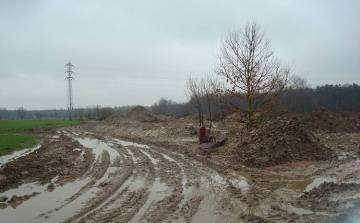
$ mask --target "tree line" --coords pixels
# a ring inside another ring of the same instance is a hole
[[[69,119],[69,113],[67,109],[62,109],[40,110],[27,110],[23,107],[19,107],[18,109],[14,110],[9,110],[5,108],[0,108],[0,119],[6,120],[9,119],[17,120],[28,119]],[[98,105],[96,106],[90,106],[86,108],[77,108],[72,111],[72,115],[74,119],[87,120],[103,120],[105,119],[114,113],[126,113],[132,106],[108,107],[103,107]]]
[[[280,104],[285,109],[292,112],[307,113],[315,110],[320,107],[337,112],[360,112],[360,85],[354,83],[343,85],[324,85],[313,88],[307,87],[288,87],[280,94]],[[246,109],[246,102],[229,94],[217,98],[210,109],[206,101],[206,96],[201,96],[197,99],[191,98],[187,103],[180,103],[164,98],[162,98],[147,108],[156,114],[178,117],[183,117],[189,115],[198,116],[199,103],[202,108],[202,112],[203,116],[207,116],[212,111],[212,119],[217,119],[227,114],[232,112],[232,108],[239,108]],[[66,109],[40,110],[30,110],[20,107],[19,109],[13,110],[9,110],[4,108],[0,108],[0,119],[68,119],[68,113]],[[122,106],[109,108],[109,107],[94,106],[92,107],[75,109],[74,114],[75,118],[80,119],[101,120],[114,113],[124,114],[134,106]]]

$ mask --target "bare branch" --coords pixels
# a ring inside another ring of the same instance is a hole
[[[251,125],[253,115],[256,110],[255,106],[257,98],[262,98],[263,102],[268,102],[273,97],[277,96],[279,91],[283,89],[290,71],[286,68],[282,68],[281,64],[274,56],[269,43],[265,38],[265,34],[256,23],[249,23],[244,29],[237,32],[229,32],[226,37],[222,45],[219,56],[219,63],[216,71],[218,75],[223,76],[231,86],[231,91],[240,95],[245,95],[247,102],[248,122]]]

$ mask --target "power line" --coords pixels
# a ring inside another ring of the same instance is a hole
[[[68,84],[67,93],[67,106],[69,118],[69,120],[72,120],[72,115],[74,103],[73,105],[73,93],[72,82],[74,79],[74,73],[73,68],[75,67],[70,61],[66,64],[65,65],[65,72],[66,76],[65,79],[66,79]]]

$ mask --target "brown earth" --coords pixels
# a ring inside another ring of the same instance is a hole
[[[34,152],[10,162],[4,165],[0,170],[1,182],[0,187],[0,191],[3,191],[11,187],[24,183],[35,182],[35,181],[40,182],[43,184],[47,183],[56,176],[60,176],[58,182],[64,182],[75,179],[82,175],[89,167],[93,158],[91,152],[85,149],[84,159],[80,159],[81,150],[84,150],[80,145],[68,136],[61,134],[58,139],[47,137],[41,143],[41,147]]]
[[[154,114],[144,107],[142,106],[137,106],[129,110],[125,116],[125,118],[129,120],[133,120],[143,122],[155,122],[160,121],[160,117]]]
[[[342,112],[333,112],[328,110],[324,108],[320,108],[310,113],[303,115],[302,120],[306,127],[312,130],[330,133],[342,132],[346,133],[355,132],[360,132],[360,113]]]
[[[286,115],[283,116],[267,118],[251,129],[243,128],[239,132],[238,137],[239,145],[234,158],[236,162],[242,163],[250,167],[260,167],[260,168],[288,163],[296,161],[301,161],[308,160],[312,161],[321,160],[331,160],[334,156],[334,155],[330,148],[325,147],[313,133],[302,126],[297,117],[289,117]]]
[[[360,192],[360,187],[356,186],[335,186],[325,183],[304,194],[304,189],[318,177],[332,176],[343,184],[347,185],[360,178],[358,155],[356,151],[360,142],[360,134],[356,133],[347,134],[322,132],[315,135],[306,129],[299,120],[288,117],[281,117],[269,119],[258,129],[249,132],[240,140],[248,140],[258,151],[256,155],[260,157],[257,167],[270,167],[263,169],[255,168],[246,160],[253,155],[245,152],[245,159],[233,164],[233,152],[239,150],[239,131],[243,126],[230,120],[214,123],[213,132],[217,135],[226,134],[230,137],[228,143],[215,152],[205,155],[199,151],[196,134],[194,134],[194,121],[190,118],[159,118],[153,121],[145,121],[137,115],[130,118],[109,119],[100,123],[90,123],[76,127],[66,128],[66,133],[52,143],[52,133],[47,136],[49,142],[44,141],[44,148],[38,150],[37,155],[29,154],[25,165],[7,170],[17,172],[12,175],[19,176],[18,184],[35,180],[48,182],[55,177],[64,174],[64,185],[68,185],[71,179],[80,180],[88,179],[87,183],[80,186],[70,198],[64,197],[65,202],[50,211],[41,211],[31,222],[225,222],[322,222],[324,217],[347,213],[348,209],[344,204],[357,201],[356,194]],[[73,148],[80,148],[82,152],[92,151],[89,164],[76,168],[81,153]],[[42,161],[34,165],[40,170],[38,174],[33,171],[34,177],[20,174],[27,168],[34,168],[30,162],[38,159]],[[63,188],[56,183],[48,187],[47,193],[56,193]],[[8,207],[1,212],[2,219],[13,219],[17,216],[7,214]],[[239,179],[245,179],[248,184],[248,190],[238,186]],[[341,202],[332,202],[329,195],[347,198]],[[344,159],[335,159],[335,156],[344,152],[351,154]],[[85,139],[89,145],[79,145],[74,139]],[[18,205],[14,213],[25,203],[31,203],[33,196]],[[118,139],[147,144],[145,145],[118,141]],[[72,208],[77,210],[73,213],[61,212]],[[64,214],[64,219],[58,220],[57,215]],[[0,172],[6,178],[12,174]],[[274,155],[274,151],[280,151],[284,154]],[[14,188],[17,184],[11,184],[8,188]],[[35,196],[41,198],[44,192]],[[90,146],[94,146],[101,151],[97,151]],[[45,174],[49,170],[50,178]],[[265,156],[260,151],[266,151]],[[53,162],[60,167],[54,167]],[[296,208],[306,208],[300,211]]]
[[[105,120],[105,123],[112,124],[112,125],[116,124],[131,122],[138,122],[146,125],[146,123],[150,124],[155,123],[162,123],[169,121],[171,121],[177,119],[169,116],[159,114],[155,114],[145,107],[141,106],[135,106],[125,113],[126,114],[120,113],[116,113],[112,115]]]

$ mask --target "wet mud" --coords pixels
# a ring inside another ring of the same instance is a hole
[[[360,161],[355,157],[330,162],[298,162],[269,168],[262,170],[246,168],[235,170],[217,167],[208,160],[197,158],[196,154],[189,154],[180,144],[178,150],[169,148],[164,144],[134,142],[107,132],[92,131],[91,129],[69,128],[47,136],[38,149],[30,151],[26,154],[14,157],[4,164],[0,171],[5,180],[0,192],[0,211],[1,221],[8,222],[152,222],[338,222],[342,219],[349,219],[355,215],[360,197]],[[188,140],[179,140],[182,142],[193,143]]]

